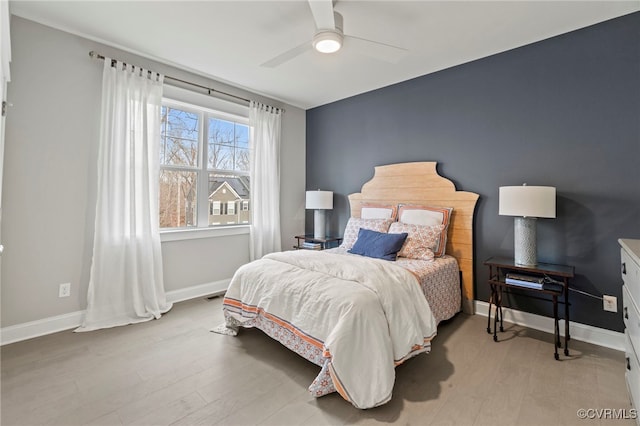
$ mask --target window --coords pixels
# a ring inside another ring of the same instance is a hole
[[[249,205],[250,193],[249,168],[249,134],[248,119],[175,101],[165,100],[162,109],[160,159],[159,223],[161,228],[182,228],[242,224],[249,223],[250,217]],[[241,205],[243,209],[237,210],[236,204]]]
[[[220,215],[220,201],[212,201],[211,204],[210,215]]]

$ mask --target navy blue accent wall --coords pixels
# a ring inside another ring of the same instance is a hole
[[[360,190],[361,185],[372,177],[375,165],[415,161],[438,161],[438,173],[454,181],[456,188],[481,194],[475,213],[475,258],[476,300],[488,300],[484,260],[493,255],[513,256],[513,218],[498,215],[498,187],[508,185],[548,185],[557,187],[557,218],[538,220],[538,261],[575,265],[577,275],[572,287],[597,295],[607,294],[617,296],[619,313],[603,312],[602,301],[572,292],[571,320],[616,331],[623,331],[618,238],[640,238],[640,13],[635,13],[580,30],[316,108],[307,111],[307,188],[335,191],[335,209],[329,213],[328,232],[341,235],[349,216],[347,195]],[[551,316],[551,304],[526,298],[514,298],[511,305],[525,311]],[[307,216],[307,231],[312,230],[313,216]]]

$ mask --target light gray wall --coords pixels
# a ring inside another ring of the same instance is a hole
[[[285,108],[282,124],[281,201],[283,247],[287,247],[295,234],[304,231],[305,147],[305,111],[213,81],[14,16],[11,21],[12,53],[12,80],[8,88],[8,99],[12,104],[7,117],[4,177],[2,235],[5,248],[1,274],[1,326],[5,327],[85,309],[92,248],[95,201],[97,146],[99,132],[102,62],[90,59],[87,53],[92,50],[174,76]],[[237,267],[249,260],[248,238],[247,234],[191,240],[164,242],[162,246],[166,289],[170,291],[230,278]],[[71,298],[58,298],[58,284],[71,281]]]

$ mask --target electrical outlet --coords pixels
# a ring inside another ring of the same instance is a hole
[[[59,285],[59,298],[66,297],[70,297],[71,283],[64,283]]]
[[[603,309],[606,311],[613,312],[617,312],[617,298],[614,296],[604,295],[603,298]]]

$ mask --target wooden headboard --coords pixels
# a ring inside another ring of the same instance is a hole
[[[349,195],[352,217],[360,217],[361,203],[376,202],[394,204],[407,204],[424,205],[438,207],[452,207],[453,211],[448,232],[446,253],[453,256],[457,259],[462,275],[462,307],[464,312],[473,314],[474,289],[473,272],[473,219],[475,206],[478,198],[478,194],[464,191],[457,191],[453,182],[439,175],[436,170],[437,162],[415,162],[386,165],[375,167],[374,177],[363,185],[360,193],[356,193]]]

